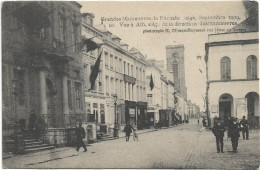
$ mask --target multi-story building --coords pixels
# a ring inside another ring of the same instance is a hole
[[[175,86],[176,91],[183,97],[186,102],[187,98],[187,88],[185,83],[185,79],[184,54],[184,45],[180,44],[175,44],[173,45],[167,45],[166,48],[166,53],[167,67],[167,71],[173,74],[173,75]]]
[[[93,26],[94,15],[92,14],[86,13],[82,15],[82,37],[86,39],[92,39],[97,44],[102,44],[101,48],[97,49],[94,51],[86,53],[83,52],[85,73],[85,81],[86,85],[85,90],[85,103],[88,117],[92,117],[91,119],[87,119],[89,125],[96,126],[97,131],[100,131],[112,133],[116,121],[121,129],[128,121],[139,129],[146,127],[146,118],[147,102],[146,104],[145,69],[146,65],[145,58],[141,53],[134,50],[128,50],[128,44],[121,43],[121,39],[107,30],[105,25],[102,24],[97,26]],[[102,53],[98,77],[97,78],[94,89],[90,90],[90,85],[89,78],[91,69],[100,53]],[[115,103],[115,95],[116,97],[116,106]],[[115,105],[116,107],[116,114],[115,111]]]
[[[207,91],[209,114],[211,121],[214,117],[218,117],[222,119],[227,126],[228,117],[234,117],[240,119],[244,116],[248,118],[250,126],[259,126],[259,76],[258,72],[259,50],[258,15],[249,9],[249,17],[244,21],[231,29],[231,31],[226,33],[209,35],[208,39],[208,43],[205,44],[206,52],[205,58],[207,69],[207,85],[208,83]],[[255,2],[247,2],[251,4]]]
[[[106,107],[105,84],[106,86],[104,72],[105,72],[104,57],[101,58],[98,76],[97,77],[93,89],[91,89],[90,75],[93,67],[98,57],[102,53],[102,48],[97,48],[93,50],[89,51],[88,49],[88,44],[86,44],[82,51],[83,64],[84,72],[84,85],[85,83],[84,91],[85,99],[84,97],[86,111],[85,114],[86,119],[85,126],[90,131],[87,131],[87,136],[88,142],[95,141],[97,136],[97,132],[102,132],[107,133],[107,126],[109,115]],[[82,41],[86,41],[93,44],[98,46],[103,43],[103,33],[97,29],[93,26],[94,14],[88,13],[82,13],[81,32],[82,37]]]
[[[45,138],[50,144],[61,145],[67,143],[66,130],[71,127],[75,127],[76,121],[82,121],[84,112],[83,91],[83,66],[79,47],[81,27],[80,26],[81,19],[80,12],[81,5],[75,2],[42,2],[7,2],[3,3],[2,20],[2,82],[3,102],[2,109],[3,121],[5,125],[4,130],[10,130],[14,124],[19,123],[23,129],[27,130],[30,124],[36,127],[35,122],[30,122],[30,116],[35,114],[37,119],[42,119],[47,124]],[[10,133],[3,133],[7,136],[10,135]]]
[[[172,74],[168,72],[164,69],[164,65],[163,61],[157,61],[153,59],[148,59],[147,62],[148,63],[147,70],[146,79],[147,77],[147,89],[148,111],[148,119],[150,123],[150,127],[154,125],[154,123],[158,122],[162,123],[163,126],[167,126],[172,125],[175,120],[177,119],[174,113],[175,113],[174,92],[175,92],[173,78]],[[151,75],[152,77],[154,86],[152,90],[151,89],[150,85],[151,79]]]
[[[147,115],[147,110],[146,87],[146,67],[147,63],[146,62],[146,58],[140,51],[135,48],[133,48],[129,50],[129,53],[135,57],[135,61],[134,64],[133,69],[135,69],[135,74],[136,82],[134,86],[133,87],[133,99],[136,103],[137,115],[137,127],[138,129],[149,128],[148,124]]]

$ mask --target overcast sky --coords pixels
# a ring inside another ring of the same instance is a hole
[[[202,96],[205,96],[205,90],[206,84],[205,71],[204,69],[202,74],[199,72],[197,59],[196,57],[198,53],[204,57],[205,51],[205,43],[207,42],[209,33],[173,33],[169,34],[163,33],[159,34],[151,33],[143,34],[143,28],[127,28],[121,27],[118,22],[104,22],[110,32],[120,37],[122,42],[129,44],[130,48],[135,47],[139,49],[148,58],[154,58],[160,60],[166,60],[166,51],[165,46],[174,44],[174,40],[178,44],[183,44],[185,47],[185,73],[188,99],[200,106],[201,110],[204,110],[204,106]],[[82,13],[86,12],[95,14],[94,26],[95,25],[101,24],[101,18],[104,17],[108,18],[113,17],[121,18],[126,16],[131,17],[142,17],[165,16],[179,16],[184,23],[183,18],[190,16],[195,16],[198,22],[200,16],[226,16],[224,21],[230,21],[227,16],[239,16],[242,20],[232,20],[239,23],[245,19],[245,11],[241,1],[205,2],[207,1],[197,2],[193,1],[179,2],[171,2],[167,1],[159,2],[146,2],[142,1],[136,2],[111,2],[77,1],[83,6],[81,10]],[[196,26],[196,28],[217,28],[212,26]],[[161,26],[157,28],[150,27],[145,29],[165,29],[166,27]],[[115,25],[112,29],[107,26],[111,23]],[[234,26],[221,26],[221,28],[231,28]],[[219,62],[215,64],[219,67]],[[180,28],[189,28],[187,27],[177,27]],[[215,19],[210,21],[216,21]],[[172,26],[167,28],[173,28]],[[159,21],[160,23],[164,21]]]

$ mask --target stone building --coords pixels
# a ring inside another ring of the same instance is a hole
[[[85,114],[86,118],[86,122],[84,122],[84,126],[87,130],[88,142],[91,142],[97,140],[97,133],[102,132],[107,133],[108,114],[106,106],[105,86],[104,71],[105,68],[104,63],[104,59],[102,56],[100,64],[99,73],[96,79],[96,81],[93,89],[91,89],[90,75],[93,67],[97,59],[101,52],[101,48],[97,48],[94,50],[87,52],[88,45],[86,44],[83,48],[82,53],[84,72],[84,81],[85,86],[84,89],[85,99],[84,99],[86,111]],[[82,17],[81,30],[82,40],[88,40],[94,44],[98,45],[103,43],[103,33],[101,32],[93,26],[94,14],[88,13],[82,13]]]
[[[146,74],[147,82],[147,94],[148,108],[147,113],[149,125],[152,126],[156,123],[160,121],[162,124],[162,126],[167,126],[172,125],[174,121],[178,119],[175,113],[176,107],[175,109],[174,97],[173,93],[175,92],[173,78],[172,74],[165,70],[163,61],[159,61],[152,59],[147,59],[147,64],[148,62]],[[151,78],[152,76],[154,86],[152,90],[151,88],[151,84],[150,86]]]
[[[172,73],[174,78],[175,88],[178,93],[183,97],[186,102],[187,98],[187,88],[185,82],[185,73],[184,54],[184,45],[180,44],[175,44],[173,45],[167,45],[166,48],[166,57],[167,67],[167,71]]]
[[[205,44],[206,53],[205,58],[207,69],[207,85],[208,83],[207,91],[209,114],[211,121],[211,126],[213,125],[211,120],[215,117],[220,117],[227,126],[229,117],[234,117],[240,119],[245,115],[249,121],[250,127],[259,126],[259,73],[258,69],[259,61],[259,39],[258,16],[254,9],[252,13],[249,8],[249,14],[247,19],[236,26],[226,33],[209,35],[208,39],[208,43]],[[259,4],[251,5],[254,8]],[[255,2],[247,2],[251,4]]]
[[[45,134],[47,138],[44,139],[51,144],[56,145],[63,145],[67,143],[66,128],[75,127],[76,121],[82,121],[84,111],[83,92],[83,68],[79,44],[81,37],[81,29],[80,25],[81,21],[80,11],[81,5],[75,2],[20,2],[4,2],[2,9],[2,86],[3,96],[2,111],[4,128],[3,133],[5,138],[12,133],[11,130],[14,125],[19,123],[23,129],[27,130],[30,122],[30,114],[35,113],[37,118],[42,118],[47,125]]]

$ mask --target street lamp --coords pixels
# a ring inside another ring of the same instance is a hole
[[[115,114],[114,129],[114,137],[116,138],[120,137],[118,135],[118,127],[117,112],[117,95],[116,94],[112,95],[112,96],[114,100]]]

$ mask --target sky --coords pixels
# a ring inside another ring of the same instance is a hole
[[[206,82],[206,76],[204,60],[197,60],[197,55],[205,56],[205,44],[208,40],[208,35],[216,32],[203,32],[189,33],[185,32],[177,33],[147,33],[143,34],[144,29],[150,30],[169,29],[175,28],[180,29],[185,28],[208,29],[223,28],[225,30],[234,26],[210,26],[200,25],[199,23],[206,20],[200,20],[201,17],[212,16],[225,16],[225,19],[208,19],[207,21],[213,22],[217,21],[234,22],[240,23],[246,18],[245,14],[245,10],[241,1],[161,1],[155,1],[151,2],[145,1],[138,1],[134,2],[124,1],[105,2],[99,1],[77,1],[82,5],[81,12],[83,13],[87,12],[95,15],[94,25],[100,25],[102,17],[109,18],[136,17],[155,17],[165,16],[172,17],[176,16],[180,18],[179,22],[188,22],[192,23],[196,22],[198,25],[193,27],[189,26],[177,26],[173,27],[167,26],[163,27],[162,23],[176,22],[176,20],[158,20],[155,22],[161,26],[156,27],[148,27],[148,23],[154,22],[156,21],[144,21],[147,27],[136,27],[137,22],[133,22],[134,27],[122,27],[119,21],[103,21],[107,29],[108,30],[122,39],[121,42],[128,44],[130,48],[134,47],[136,48],[149,58],[153,58],[157,60],[165,60],[165,66],[166,64],[166,45],[183,44],[185,48],[184,56],[185,64],[185,75],[187,91],[187,98],[194,103],[199,105],[201,110],[204,110],[204,105],[203,96],[205,96]],[[238,16],[240,19],[234,18],[232,20],[227,16]],[[191,19],[191,17],[196,17],[196,20],[184,20],[187,19]],[[109,24],[114,24],[114,27],[109,27]],[[124,22],[126,25],[132,22]],[[202,74],[199,70],[200,66],[202,70]]]

